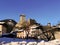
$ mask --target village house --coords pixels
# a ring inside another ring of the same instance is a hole
[[[5,22],[0,22],[0,35],[2,35],[6,33],[7,31],[6,27],[5,26]]]
[[[55,26],[56,27],[52,29],[54,33],[55,39],[60,39],[60,24],[58,24]]]
[[[39,37],[42,32],[42,29],[39,28],[39,25],[33,24],[35,25],[31,25],[29,28],[30,30],[29,31],[29,35],[27,36],[32,37],[38,38],[38,35]]]
[[[44,33],[48,39],[48,40],[59,39],[60,39],[60,24],[54,25],[56,26],[51,26],[51,23],[48,23],[47,26],[43,26]]]
[[[3,19],[5,20],[0,20],[1,24],[0,22],[0,25],[3,25],[6,29],[6,33],[10,33],[15,25],[16,23],[17,22],[11,19]]]
[[[14,33],[15,32],[16,33],[16,37],[19,38],[26,38],[27,36],[27,34],[25,30],[21,29],[15,29]]]

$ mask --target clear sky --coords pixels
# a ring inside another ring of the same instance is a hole
[[[60,0],[0,0],[0,20],[5,19],[9,19],[7,18],[12,19],[13,19],[18,22],[19,20],[19,15],[23,13],[24,14],[26,15],[26,19],[31,18],[36,20],[37,22],[43,24],[41,25],[45,25],[49,22],[51,22],[52,25],[54,25],[58,23],[59,21],[60,23]]]

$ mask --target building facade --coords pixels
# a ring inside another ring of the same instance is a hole
[[[0,22],[0,35],[2,35],[6,33],[7,31],[6,27],[4,26],[4,22]]]

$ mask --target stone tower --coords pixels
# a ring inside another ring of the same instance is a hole
[[[20,16],[20,22],[19,20],[20,24],[22,24],[26,22],[25,16],[26,15],[22,14]]]
[[[22,14],[21,13],[19,21],[16,25],[15,27],[22,27],[26,22],[25,16],[26,15]]]
[[[47,26],[51,27],[51,23],[48,23]]]

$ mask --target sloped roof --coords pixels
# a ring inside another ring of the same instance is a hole
[[[5,20],[0,20],[0,22],[13,22],[14,24],[18,23],[14,20],[12,19],[3,19]]]
[[[5,24],[5,22],[0,22],[0,26],[1,25]]]
[[[43,26],[43,30],[46,31],[51,30],[53,28],[49,26]]]

